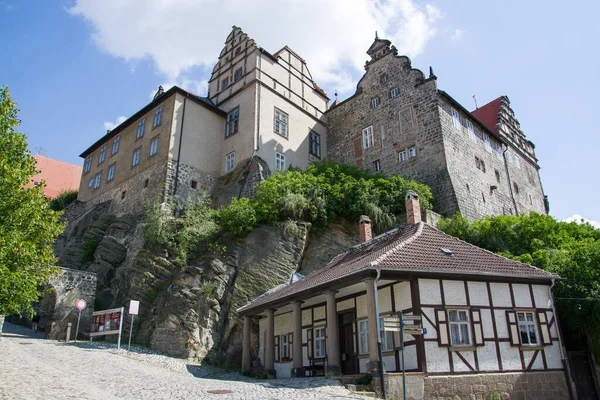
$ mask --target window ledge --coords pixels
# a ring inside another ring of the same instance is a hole
[[[542,345],[521,345],[519,346],[520,350],[526,350],[533,351],[540,350],[544,350],[544,346]]]
[[[449,347],[449,351],[474,351],[476,350],[476,346],[468,345],[462,346],[458,345],[460,346],[451,346]]]

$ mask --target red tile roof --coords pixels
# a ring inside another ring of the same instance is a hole
[[[379,268],[383,271],[392,271],[412,273],[490,277],[528,280],[532,279],[541,280],[559,279],[558,275],[550,273],[530,265],[511,260],[446,234],[422,222],[401,227],[354,247],[335,257],[327,264],[321,267],[305,278],[289,285],[272,290],[239,309],[240,312],[247,312],[253,309],[261,309],[274,302],[294,297],[305,291],[321,286],[324,290],[328,284],[356,273]],[[452,254],[447,254],[441,249],[449,249]]]
[[[41,171],[32,177],[31,182],[24,187],[32,187],[43,180],[47,183],[44,191],[47,198],[56,198],[60,192],[68,190],[78,190],[82,172],[82,167],[57,160],[52,159],[39,155],[34,156],[37,162],[36,170]]]
[[[505,97],[506,96],[500,96],[494,100],[475,110],[471,112],[476,118],[484,124],[491,130],[496,133],[500,132],[497,125],[500,111],[500,106]]]

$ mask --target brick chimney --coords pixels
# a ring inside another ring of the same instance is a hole
[[[419,197],[417,193],[411,190],[408,190],[406,195],[406,199],[405,204],[406,204],[407,224],[416,224],[421,222],[421,212],[420,208]]]
[[[360,234],[360,241],[361,243],[372,240],[372,236],[371,221],[369,217],[365,215],[361,215],[359,222]]]

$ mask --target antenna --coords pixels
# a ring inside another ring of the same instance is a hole
[[[473,95],[472,97],[474,100],[476,109],[478,109],[477,101],[476,96],[477,95]]]
[[[38,147],[34,148],[38,150],[38,155],[40,155],[45,156],[47,152],[47,150],[40,146]]]

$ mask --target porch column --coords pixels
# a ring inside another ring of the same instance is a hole
[[[365,281],[367,296],[368,331],[369,358],[370,360],[368,368],[374,376],[379,376],[380,370],[380,362],[378,348],[378,325],[376,307],[376,301],[374,287],[374,278],[370,278]]]
[[[293,307],[293,350],[292,354],[293,358],[293,367],[292,376],[301,377],[305,376],[303,366],[302,341],[302,318],[301,301],[295,301],[292,303]]]
[[[251,369],[250,343],[250,316],[244,316],[243,321],[243,326],[242,359],[242,372],[249,372]]]
[[[337,291],[326,291],[327,301],[326,337],[327,369],[327,375],[337,375],[341,374],[341,364],[339,338],[339,329],[335,297]]]
[[[267,327],[266,332],[265,355],[265,369],[267,373],[274,374],[275,371],[274,366],[274,311],[276,311],[272,309],[267,309]]]

